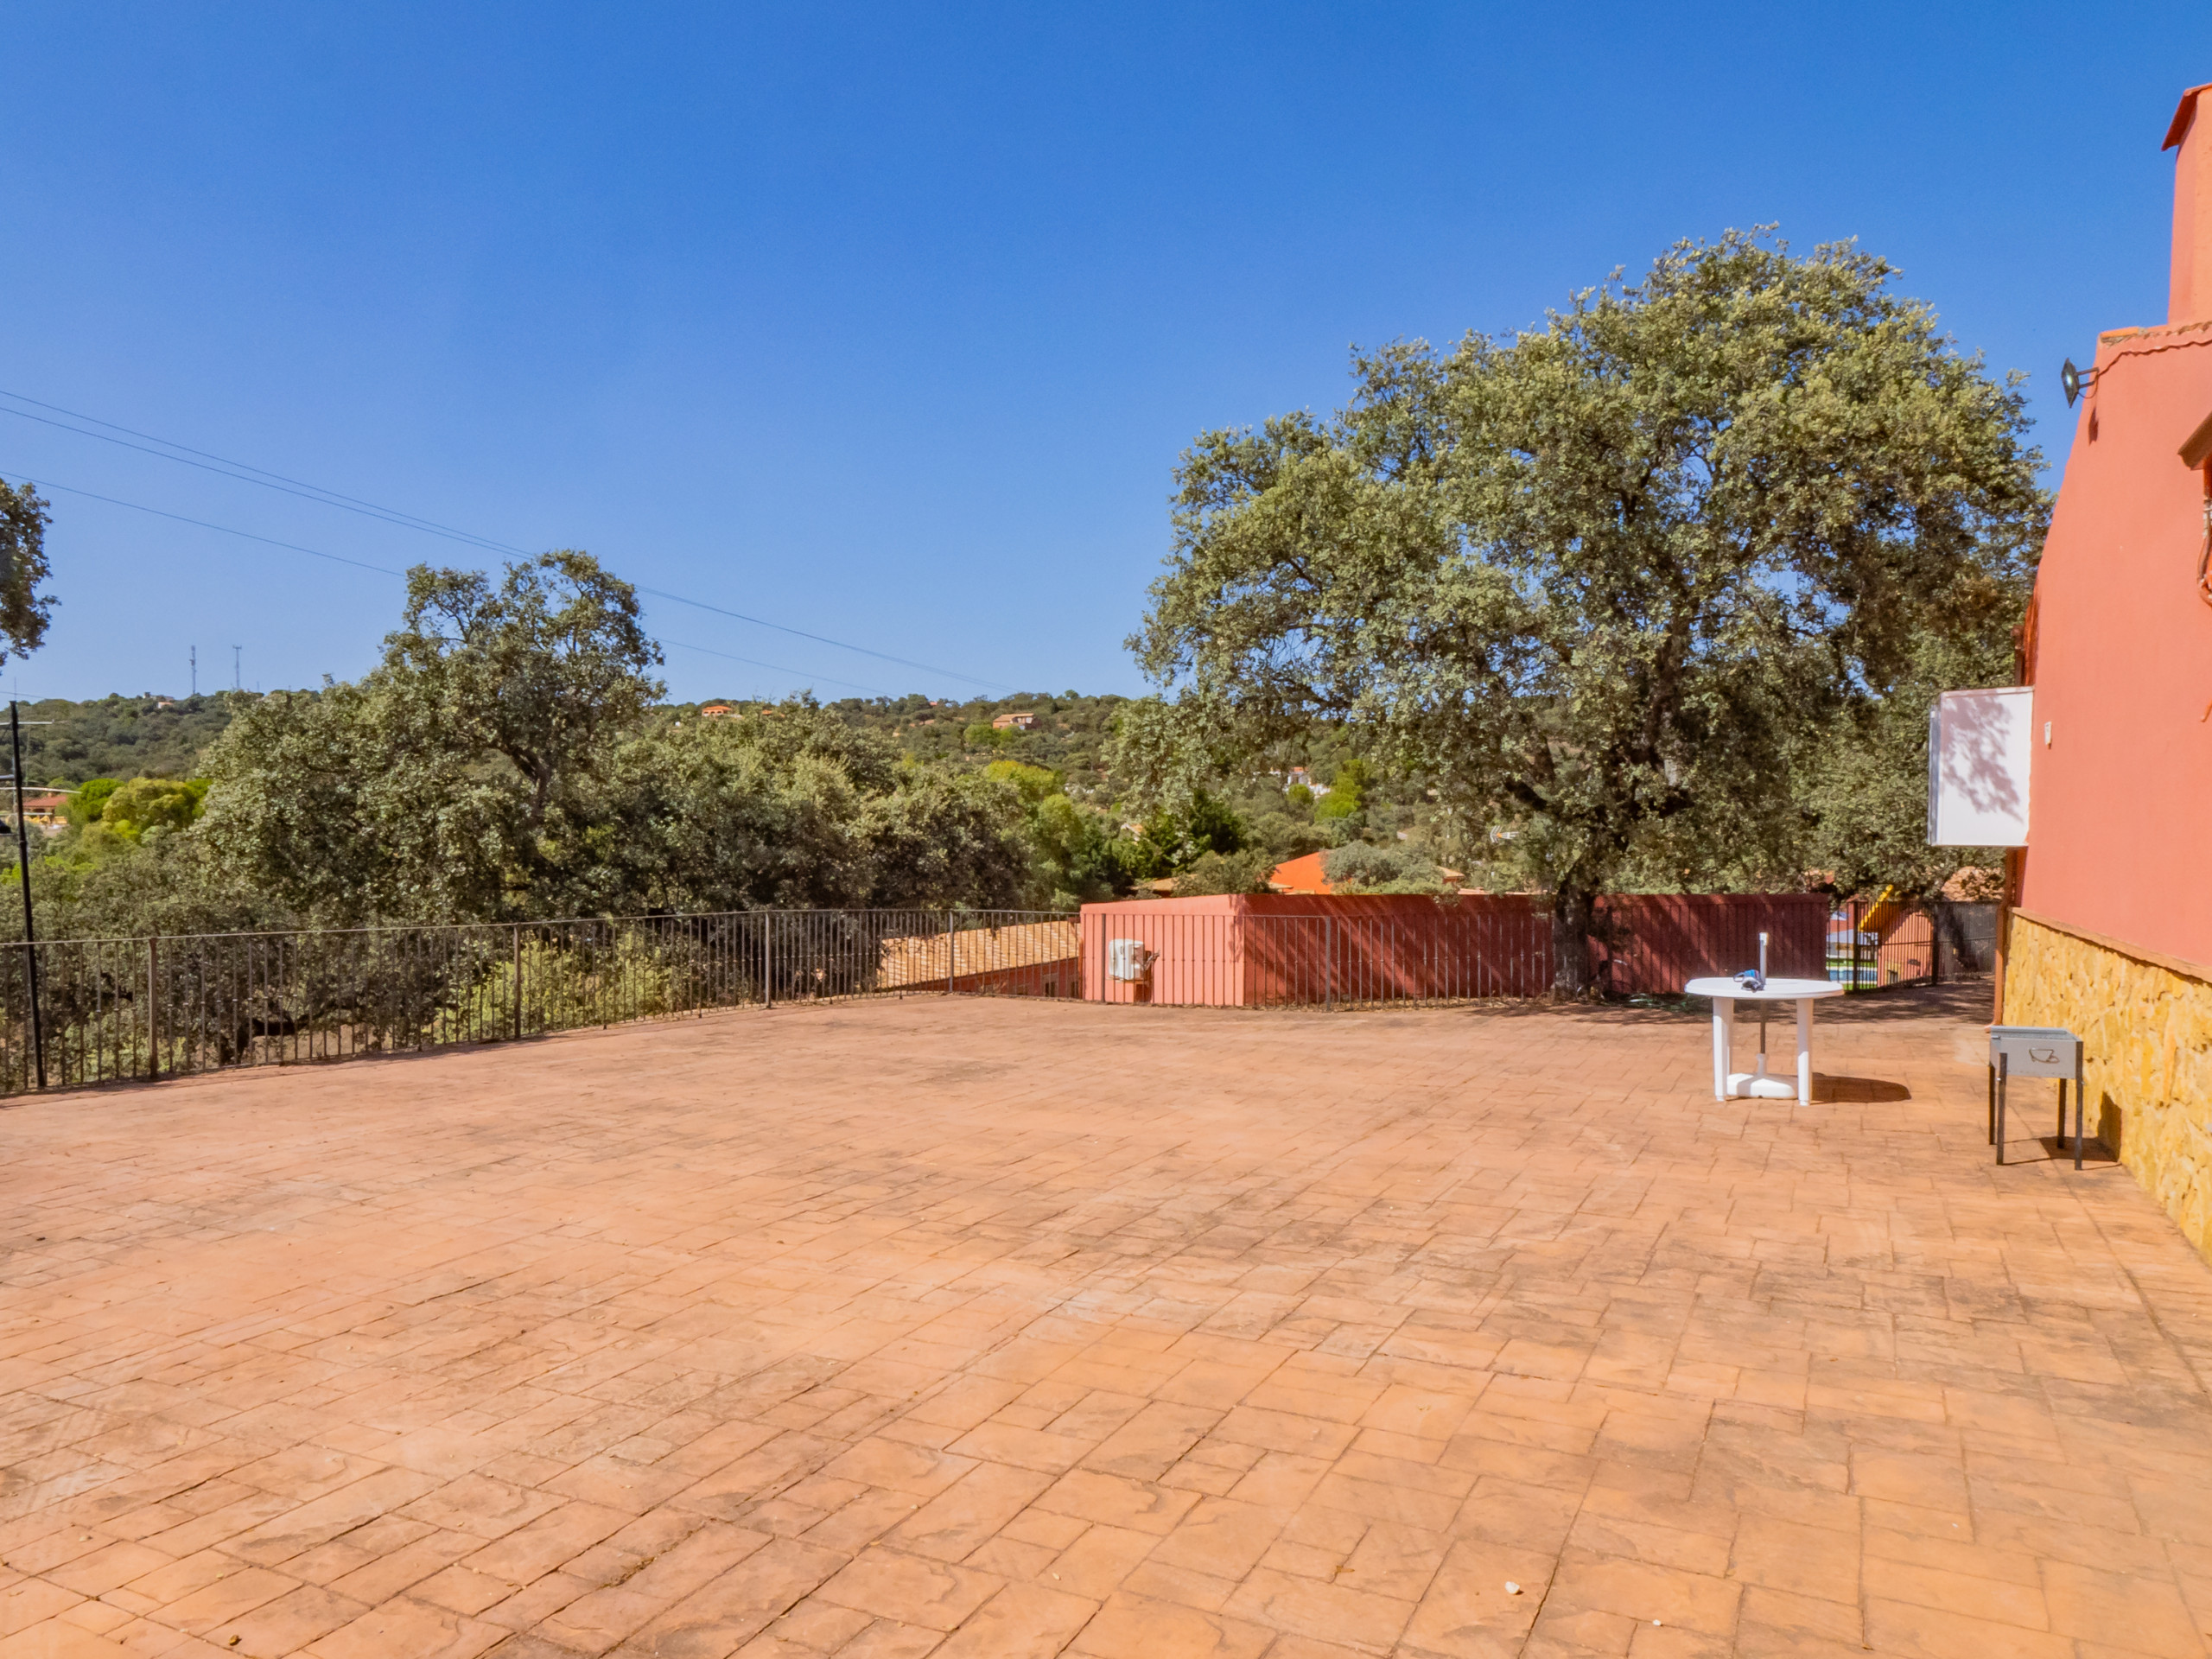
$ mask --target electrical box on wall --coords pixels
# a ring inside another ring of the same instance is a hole
[[[2017,687],[1942,693],[1929,715],[1927,842],[1934,846],[2019,847],[2026,845],[2029,820],[2029,783],[2034,728],[2032,688]]]

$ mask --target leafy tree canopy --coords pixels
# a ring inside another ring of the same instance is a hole
[[[1405,342],[1355,359],[1356,396],[1333,419],[1300,414],[1200,437],[1179,467],[1175,548],[1132,649],[1173,700],[1124,711],[1118,753],[1157,790],[1213,774],[1321,719],[1343,722],[1376,760],[1424,780],[1445,807],[1511,834],[1515,854],[1553,894],[1556,993],[1586,994],[1592,898],[1641,858],[1675,869],[1786,868],[1802,856],[1810,821],[1795,788],[1821,736],[1909,673],[1923,639],[1994,639],[2008,627],[2027,585],[2045,518],[2019,393],[1943,338],[1927,307],[1891,292],[1892,268],[1846,244],[1800,257],[1764,234],[1729,232],[1714,244],[1680,244],[1633,285],[1615,278],[1515,337],[1470,335],[1449,353]]]
[[[41,590],[51,573],[44,546],[44,532],[51,520],[47,504],[28,483],[16,488],[0,479],[0,663],[4,661],[10,648],[18,658],[34,651],[42,643],[56,601]]]

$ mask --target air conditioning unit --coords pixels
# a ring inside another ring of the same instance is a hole
[[[1110,979],[1125,982],[1141,982],[1148,976],[1154,955],[1142,940],[1113,939],[1108,942],[1108,970]]]

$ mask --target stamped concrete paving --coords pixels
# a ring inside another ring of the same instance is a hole
[[[1877,1003],[1825,1028],[1834,1104],[1713,1103],[1702,1026],[1682,1015],[1447,1010],[1308,1016],[927,1000],[743,1014],[493,1050],[46,1099],[0,1110],[0,1652],[13,1655],[627,1656],[1239,1656],[2198,1654],[2212,1628],[2212,1277],[2122,1170],[1988,1163],[1970,1006]]]

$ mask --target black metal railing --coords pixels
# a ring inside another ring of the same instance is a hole
[[[258,1065],[409,1052],[792,1001],[912,993],[1063,996],[1080,995],[1076,919],[1056,912],[867,910],[734,912],[713,914],[125,938],[66,939],[0,945],[0,1094]]]

